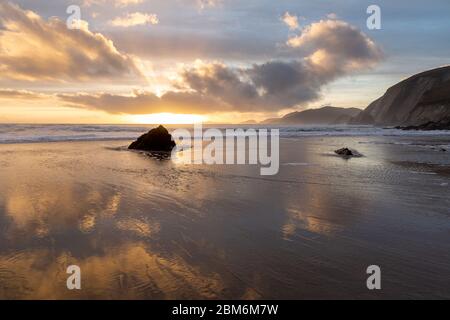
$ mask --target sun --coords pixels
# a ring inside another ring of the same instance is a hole
[[[127,121],[130,122],[140,124],[191,124],[195,123],[204,122],[208,119],[206,116],[191,114],[185,114],[163,113],[159,113],[157,114],[135,115],[131,115],[127,116]]]

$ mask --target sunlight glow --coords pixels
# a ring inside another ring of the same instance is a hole
[[[162,113],[157,114],[135,115],[127,115],[126,118],[127,122],[130,122],[140,124],[190,124],[202,122],[206,122],[208,118],[206,116],[191,114],[184,114]]]

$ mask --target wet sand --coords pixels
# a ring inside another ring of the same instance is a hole
[[[281,140],[281,164],[279,175],[262,177],[257,166],[230,166],[182,165],[170,160],[157,160],[140,153],[122,150],[130,141],[77,142],[0,145],[0,299],[15,299],[306,299],[450,298],[450,179],[449,174],[450,154],[430,145],[449,143],[439,138],[339,137],[305,137]],[[66,287],[66,267],[72,264],[80,265],[82,272],[82,291],[69,291]],[[369,291],[366,287],[366,268],[374,263],[382,269],[382,291]],[[355,147],[365,157],[346,160],[335,156],[331,151],[344,146]]]

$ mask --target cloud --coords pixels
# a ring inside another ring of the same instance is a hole
[[[135,5],[143,3],[146,0],[116,0],[115,3],[116,6],[119,7],[125,7],[129,5]]]
[[[382,50],[366,35],[357,28],[344,21],[338,20],[322,20],[308,26],[298,35],[290,38],[287,43],[291,47],[300,49],[308,54],[305,60],[319,74],[324,78],[332,78],[354,71],[372,67],[383,58]]]
[[[169,112],[174,113],[194,113],[203,114],[211,112],[215,110],[226,110],[228,106],[222,106],[222,102],[208,96],[192,92],[168,92],[160,97],[150,92],[143,91],[139,92],[137,91],[130,95],[119,95],[106,93],[94,94],[60,94],[56,96],[68,106],[82,108],[100,110],[113,114],[145,114]]]
[[[180,75],[182,79],[182,83],[181,88],[194,91],[204,95],[213,97],[222,101],[227,105],[233,108],[247,109],[249,104],[253,104],[259,97],[257,89],[251,82],[246,80],[245,70],[241,70],[228,67],[224,64],[216,62],[210,63],[205,63],[198,61],[194,67],[183,70]]]
[[[113,0],[113,5],[118,8],[124,8],[130,5],[136,5],[144,3],[147,0]],[[84,0],[83,2],[83,6],[88,7],[95,5],[97,6],[107,4],[105,3],[111,2],[111,0]]]
[[[288,12],[286,12],[281,18],[282,21],[288,26],[290,30],[295,30],[299,29],[299,21],[297,16],[293,15],[292,15]]]
[[[200,9],[202,10],[206,8],[210,8],[215,7],[221,3],[223,1],[221,0],[197,0],[197,4]]]
[[[219,100],[239,111],[251,111],[260,110],[271,111],[297,107],[303,104],[311,102],[319,98],[323,87],[338,78],[357,71],[372,67],[384,57],[379,47],[363,33],[355,27],[343,21],[335,20],[323,20],[305,27],[301,33],[288,41],[288,45],[297,51],[301,56],[297,59],[289,61],[276,60],[239,69],[226,66],[219,63],[201,64],[182,72],[182,78],[186,87]]]
[[[24,90],[4,89],[0,89],[0,99],[29,100],[35,100],[47,98],[50,96],[48,95],[36,92]]]
[[[246,71],[249,75],[255,88],[260,92],[260,100],[259,104],[263,106],[265,110],[289,108],[318,99],[320,95],[320,88],[328,82],[318,79],[317,74],[309,64],[298,61],[292,61],[288,62],[282,61],[271,61],[266,63],[254,66],[250,69]]]
[[[293,50],[297,50],[299,57],[289,61],[275,60],[242,68],[232,67],[220,62],[207,62],[197,61],[194,65],[181,70],[175,87],[177,91],[170,91],[159,97],[151,93],[135,93],[129,96],[121,96],[105,94],[91,95],[61,96],[63,100],[85,108],[99,109],[112,113],[135,113],[140,114],[164,112],[199,113],[226,112],[272,112],[292,108],[297,108],[320,98],[322,88],[338,78],[359,70],[370,68],[382,59],[382,53],[378,46],[363,33],[353,26],[345,22],[337,20],[323,20],[305,27],[300,34],[289,39],[288,44]]]
[[[333,20],[339,19],[338,15],[335,13],[329,13],[328,15],[327,13],[327,18]]]
[[[312,101],[318,98],[322,83],[312,75],[304,64],[294,61],[290,62],[272,61],[246,69],[237,69],[229,67],[221,63],[206,63],[201,66],[184,70],[180,75],[182,80],[178,85],[179,91],[168,91],[160,97],[150,92],[135,92],[130,95],[119,95],[106,93],[94,94],[61,94],[57,97],[69,106],[100,110],[115,114],[146,114],[167,112],[178,113],[193,113],[202,114],[218,112],[259,112],[276,111],[294,106],[302,102]]]
[[[157,15],[153,14],[148,14],[139,12],[135,12],[130,14],[130,13],[123,17],[118,17],[114,19],[109,22],[112,26],[121,27],[127,27],[143,25],[155,25],[159,23],[159,21]]]
[[[56,18],[45,20],[32,11],[23,10],[18,6],[8,3],[0,3],[0,19],[2,26],[0,34],[0,80],[5,79],[28,81],[37,81],[56,82],[112,80],[127,82],[143,82],[143,77],[131,57],[118,51],[111,40],[99,33],[94,33],[88,30],[87,23],[81,23],[82,29],[69,30],[64,22]]]
[[[319,21],[305,27],[287,41],[287,46],[296,58],[288,60],[273,60],[244,67],[231,66],[217,61],[198,61],[194,64],[180,69],[172,89],[159,96],[149,91],[136,91],[130,94],[90,93],[52,95],[64,104],[73,107],[101,110],[114,114],[144,114],[165,112],[186,113],[241,112],[275,112],[285,109],[301,107],[320,98],[323,87],[340,77],[372,67],[383,58],[380,48],[360,30],[344,21],[332,19]],[[1,4],[0,10],[5,30],[0,33],[0,78],[65,81],[105,79],[120,80],[126,76],[137,77],[139,72],[132,59],[115,48],[112,42],[100,34],[94,34],[85,27],[81,30],[68,30],[62,22],[56,19],[44,20],[32,12],[22,10],[17,6]],[[39,98],[34,92],[1,90],[0,97]],[[31,50],[37,45],[42,50]]]
[[[308,66],[298,61],[272,61],[262,64],[256,64],[249,68],[235,68],[229,67],[222,63],[216,62],[209,63],[197,62],[195,67],[185,69],[181,73],[181,82],[180,89],[189,90],[211,97],[222,102],[219,107],[226,106],[226,110],[217,110],[222,111],[257,112],[262,111],[275,111],[294,106],[300,102],[310,101],[318,98],[321,84]]]

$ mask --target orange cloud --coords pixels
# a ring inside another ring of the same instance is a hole
[[[80,94],[59,94],[58,98],[69,106],[81,108],[101,110],[113,114],[140,114],[163,113],[167,112],[176,113],[192,113],[203,114],[229,108],[222,102],[206,95],[193,92],[168,92],[160,97],[150,92],[135,92],[130,95],[121,95],[105,93],[95,94],[90,94],[86,93]]]
[[[12,99],[31,100],[42,99],[50,97],[49,95],[43,94],[41,93],[24,90],[3,89],[0,89],[0,99]]]
[[[299,24],[298,17],[294,15],[292,15],[288,12],[286,12],[281,19],[289,28],[290,30],[294,30],[299,29]]]
[[[67,29],[66,23],[56,18],[45,20],[32,11],[27,11],[14,4],[6,3],[0,3],[0,18],[2,30],[0,34],[0,80],[43,81],[56,82],[114,80],[121,82],[143,82],[143,77],[132,58],[118,51],[111,40],[99,33],[94,33],[88,30],[86,22],[82,24],[83,28],[76,30]]]

